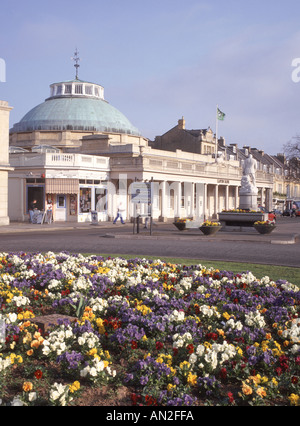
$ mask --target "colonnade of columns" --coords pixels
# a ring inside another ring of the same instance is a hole
[[[239,192],[240,182],[234,183],[221,182],[219,183],[194,182],[170,181],[155,181],[154,179],[153,184],[152,214],[155,219],[163,222],[169,220],[176,218],[192,218],[198,220],[216,219],[221,211],[226,210],[239,209]],[[259,204],[265,206],[268,211],[272,209],[272,188],[259,187]],[[127,204],[127,218],[133,217],[136,211],[131,201],[130,186],[133,181],[128,181],[128,192],[124,191],[123,196],[128,195],[124,199]],[[115,210],[118,196],[109,196],[108,202],[111,212]],[[144,203],[138,207],[139,214],[148,215],[148,206]]]

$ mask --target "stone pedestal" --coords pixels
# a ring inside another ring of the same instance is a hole
[[[257,211],[257,194],[251,193],[240,193],[240,202],[239,209],[244,210],[250,210]]]

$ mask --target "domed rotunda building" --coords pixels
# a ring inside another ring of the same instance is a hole
[[[17,123],[10,130],[10,162],[14,169],[10,174],[8,206],[11,219],[24,221],[30,218],[32,202],[36,201],[36,209],[41,212],[45,212],[48,201],[52,203],[55,221],[91,221],[91,212],[98,209],[98,220],[106,220],[113,217],[115,206],[110,202],[111,208],[108,212],[107,193],[107,186],[111,178],[109,153],[115,147],[122,151],[125,146],[134,146],[138,153],[141,146],[147,146],[147,141],[125,115],[104,99],[104,89],[101,85],[78,79],[76,74],[76,79],[50,84],[50,96],[42,103],[34,107]]]
[[[104,98],[104,88],[100,85],[84,81],[77,79],[55,83],[50,85],[50,97],[43,102],[32,109],[17,123],[13,127],[10,131],[10,145],[31,150],[33,147],[47,144],[59,149],[70,148],[80,148],[82,136],[100,134],[109,135],[109,138],[116,142],[121,142],[124,135],[126,140],[131,139],[137,144],[141,135],[138,129],[132,125],[126,116],[117,109],[108,103]]]

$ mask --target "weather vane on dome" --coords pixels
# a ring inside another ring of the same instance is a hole
[[[78,79],[78,68],[80,67],[79,62],[81,60],[78,55],[79,55],[78,49],[76,48],[74,55],[74,57],[70,58],[75,62],[74,66],[76,69],[76,75],[75,77],[77,81]]]

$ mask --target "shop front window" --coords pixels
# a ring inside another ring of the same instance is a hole
[[[80,191],[80,213],[89,213],[91,210],[91,188],[81,188]]]
[[[106,212],[107,210],[107,189],[105,188],[95,188],[95,210],[98,212]]]

